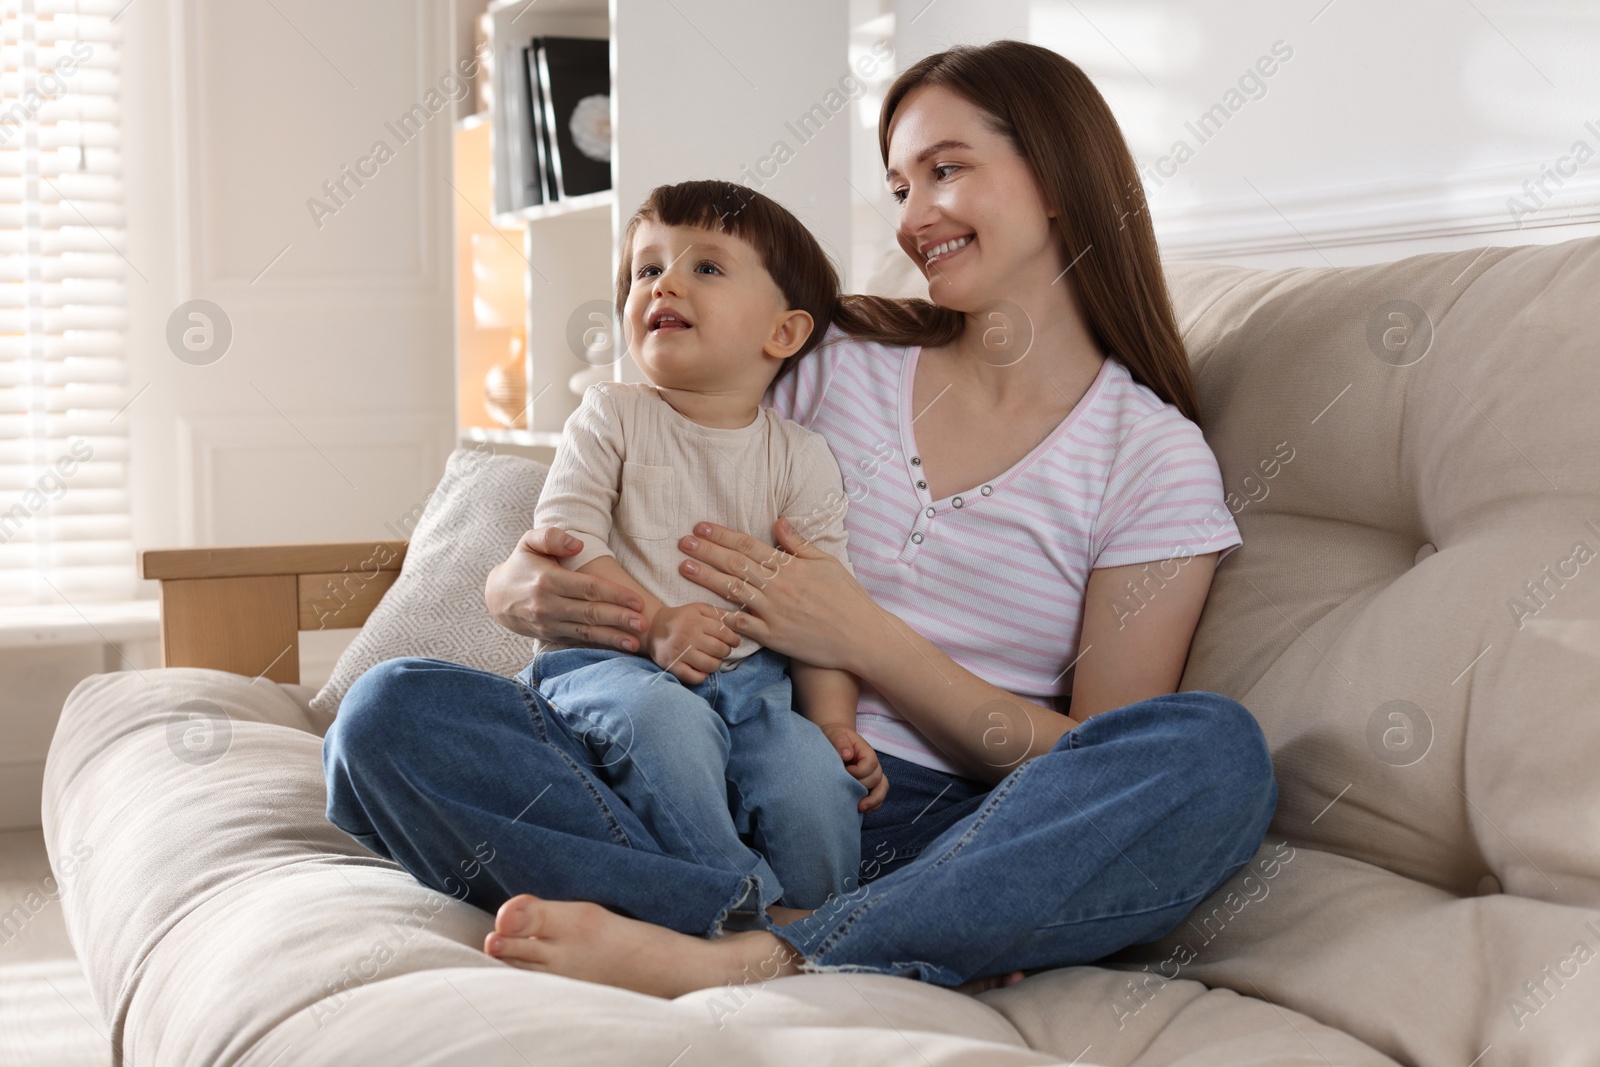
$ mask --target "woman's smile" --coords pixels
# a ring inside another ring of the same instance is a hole
[[[957,255],[975,241],[975,234],[970,234],[943,242],[933,248],[930,255],[925,259],[924,267],[930,267],[936,263],[941,263]]]

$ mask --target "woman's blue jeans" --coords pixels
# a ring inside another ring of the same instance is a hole
[[[356,680],[326,736],[323,752],[330,821],[373,851],[400,864],[422,883],[492,912],[514,894],[596,902],[625,915],[692,935],[716,937],[731,929],[767,928],[804,955],[804,971],[849,970],[907,976],[946,986],[1008,971],[1083,964],[1164,935],[1256,853],[1274,813],[1278,791],[1261,729],[1243,705],[1215,693],[1181,691],[1094,715],[992,787],[879,753],[890,786],[886,802],[863,818],[861,878],[857,886],[796,923],[775,924],[759,906],[756,878],[673,857],[602,780],[583,741],[569,733],[542,694],[524,682],[438,660],[408,657],[384,661]]]
[[[539,652],[520,677],[539,690],[566,728],[585,742],[600,778],[634,811],[667,854],[760,879],[758,902],[810,910],[854,887],[861,850],[861,801],[869,792],[849,771],[821,728],[795,710],[786,657],[764,647],[689,685],[645,657],[617,650],[580,647]]]

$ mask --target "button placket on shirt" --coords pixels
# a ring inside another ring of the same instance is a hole
[[[928,536],[936,510],[927,496],[927,480],[915,476],[921,464],[920,457],[912,456],[908,459],[912,469],[914,486],[921,506],[915,515],[912,527],[908,534],[899,557],[900,562],[909,563],[916,555],[920,546]]]
[[[928,498],[926,479],[916,477],[913,482],[922,506],[915,518],[899,558],[903,562],[908,562],[916,555],[919,546],[923,544],[931,534],[932,520],[936,517],[938,510]],[[961,494],[951,498],[949,508],[961,509],[967,502]],[[985,483],[979,489],[981,495],[987,497],[993,494],[993,484]],[[909,460],[914,474],[921,465],[920,457],[912,456]]]

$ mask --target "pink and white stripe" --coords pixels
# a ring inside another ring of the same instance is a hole
[[[990,481],[935,500],[920,486],[911,413],[911,383],[920,347],[898,348],[854,339],[831,325],[822,343],[771,389],[763,403],[825,437],[840,465],[850,503],[846,520],[849,552],[857,577],[874,599],[979,677],[1028,700],[1047,703],[1069,694],[1085,587],[1090,570],[1219,551],[1225,557],[1243,543],[1225,500],[1218,463],[1199,428],[1110,357],[1075,410],[1030,453]],[[865,682],[858,708],[858,732],[882,751],[951,773],[961,773]]]

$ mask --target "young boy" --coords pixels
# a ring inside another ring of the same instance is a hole
[[[616,289],[632,355],[649,382],[592,385],[568,422],[535,514],[534,526],[560,526],[585,545],[562,565],[627,585],[641,595],[648,623],[638,655],[571,642],[542,642],[525,675],[593,754],[599,772],[672,854],[761,879],[759,907],[813,908],[856,887],[861,813],[882,803],[882,775],[874,752],[854,730],[858,683],[849,673],[793,662],[726,627],[722,616],[741,607],[680,575],[678,539],[702,519],[739,529],[767,543],[780,514],[847,567],[842,475],[823,437],[759,406],[771,380],[820,341],[838,299],[838,276],[817,242],[791,214],[761,194],[731,183],[708,181],[657,187],[628,223]]]

